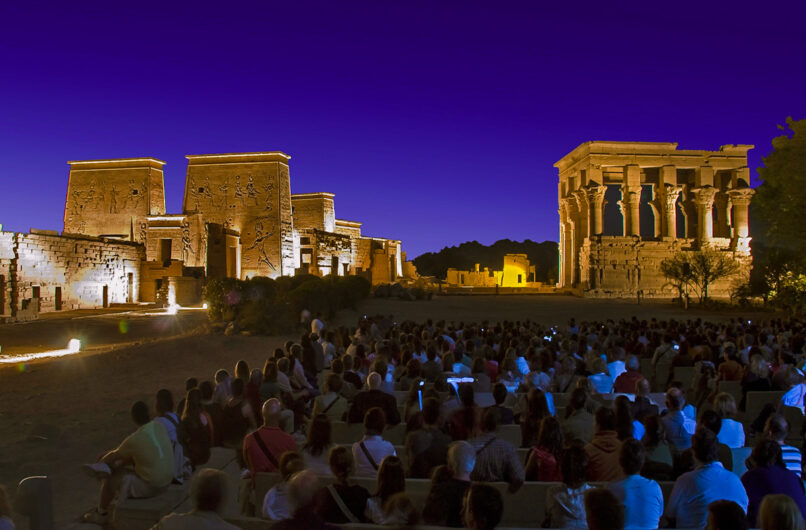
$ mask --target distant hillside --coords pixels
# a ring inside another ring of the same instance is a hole
[[[532,264],[536,266],[536,280],[548,283],[554,283],[558,275],[558,246],[556,242],[546,241],[539,243],[529,240],[520,242],[502,239],[489,246],[483,245],[476,241],[462,243],[458,246],[446,247],[436,253],[426,253],[416,257],[413,261],[420,275],[429,276],[445,279],[447,268],[455,268],[461,270],[471,270],[475,263],[479,263],[482,269],[487,266],[494,270],[502,270],[504,255],[510,253],[527,254]]]

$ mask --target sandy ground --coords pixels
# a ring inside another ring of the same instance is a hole
[[[67,525],[97,501],[97,483],[80,472],[80,464],[93,461],[100,453],[117,445],[134,428],[127,413],[132,402],[141,398],[152,405],[156,390],[170,388],[178,401],[187,376],[210,379],[217,368],[233,370],[236,360],[243,358],[253,367],[261,367],[268,353],[291,337],[253,337],[198,334],[121,348],[106,353],[91,353],[21,366],[0,365],[0,483],[13,492],[17,482],[26,476],[43,474],[52,477],[57,528]],[[687,318],[700,316],[716,320],[735,317],[740,313],[718,314],[694,311],[686,312],[674,306],[590,300],[561,296],[478,296],[474,297],[440,297],[428,302],[409,302],[369,299],[356,311],[344,311],[337,319],[338,323],[353,325],[362,314],[393,314],[396,320],[433,318],[457,321],[519,319],[529,318],[550,324],[567,321],[573,315],[579,320],[631,317]],[[742,318],[770,318],[768,314],[742,314]],[[44,334],[48,328],[45,322],[41,328],[28,327]],[[18,528],[27,528],[27,523],[17,518]],[[165,329],[166,335],[178,330]],[[2,325],[0,334],[9,329]]]

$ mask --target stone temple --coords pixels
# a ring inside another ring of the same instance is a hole
[[[401,241],[361,235],[361,222],[336,219],[333,193],[291,194],[288,154],[271,152],[187,156],[188,162],[182,214],[166,213],[162,161],[154,158],[71,161],[62,233],[34,230],[29,233],[0,232],[0,318],[23,319],[40,311],[107,306],[111,303],[156,302],[187,304],[198,300],[204,278],[267,276],[273,278],[304,273],[319,275],[362,275],[374,284],[391,283],[403,276],[416,274],[401,248]]]
[[[748,152],[752,145],[724,145],[717,151],[695,150],[677,150],[677,143],[591,141],[583,143],[555,164],[559,172],[559,287],[573,290],[587,296],[610,297],[670,297],[677,296],[660,271],[660,262],[676,253],[710,248],[723,252],[739,262],[741,271],[737,277],[716,282],[709,290],[715,296],[728,296],[733,283],[747,280],[751,265],[748,208],[754,191],[749,186]]]

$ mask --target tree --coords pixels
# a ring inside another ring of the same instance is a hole
[[[698,294],[700,303],[705,302],[708,298],[709,288],[714,282],[738,274],[740,267],[729,253],[706,248],[695,251],[684,251],[664,260],[661,264],[661,271],[668,280],[671,285],[677,289],[681,299],[687,296],[688,286],[694,287]]]
[[[770,246],[788,249],[802,255],[806,250],[806,176],[806,120],[795,121],[788,117],[785,126],[778,126],[785,133],[773,139],[773,151],[762,160],[763,164],[758,170],[761,185],[757,188],[753,203],[754,214],[758,215],[764,226],[764,234]]]

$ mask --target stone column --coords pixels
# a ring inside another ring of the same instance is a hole
[[[663,211],[664,215],[663,224],[663,237],[672,238],[677,238],[677,227],[676,223],[677,215],[676,206],[677,200],[682,190],[682,186],[676,185],[665,185],[663,188]]]
[[[717,213],[717,224],[714,228],[714,237],[731,237],[730,228],[730,222],[731,202],[729,196],[724,192],[716,192],[714,203],[714,207]]]
[[[733,214],[734,238],[745,238],[749,237],[748,215],[748,210],[752,197],[755,192],[750,188],[743,188],[741,189],[735,189],[728,192],[733,208]]]
[[[606,202],[604,198],[606,190],[606,186],[600,185],[592,186],[587,189],[587,198],[590,209],[591,227],[591,235],[601,235],[603,232],[603,215]]]
[[[559,229],[560,227],[559,242],[558,282],[561,288],[566,285],[565,274],[565,263],[567,250],[566,247],[566,218],[567,214],[563,199],[559,199],[559,207],[558,211],[559,215]]]
[[[569,285],[573,285],[577,282],[578,274],[578,269],[579,247],[577,243],[578,234],[580,229],[578,219],[579,215],[579,211],[576,204],[576,200],[572,197],[565,198],[566,204],[566,210],[568,213],[568,220],[567,237],[570,259],[565,263],[568,268],[567,275]]]
[[[588,204],[586,191],[584,189],[580,189],[574,192],[574,198],[576,202],[576,207],[578,211],[579,220],[578,231],[579,244],[581,245],[585,238],[591,236],[590,228],[591,222],[590,213],[590,209]]]
[[[624,236],[640,236],[640,186],[636,189],[630,188],[621,187],[622,200],[618,202],[623,218]]]
[[[717,189],[711,186],[704,187],[696,188],[692,189],[695,204],[697,208],[698,224],[698,232],[697,237],[700,245],[705,245],[713,238],[713,225],[712,212],[713,204]]]

